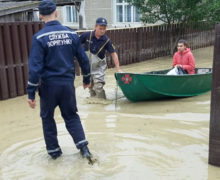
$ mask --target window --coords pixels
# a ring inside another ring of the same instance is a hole
[[[65,7],[66,9],[66,22],[69,23],[76,23],[80,20],[78,18],[78,13],[75,6],[67,6]]]
[[[115,5],[116,3],[116,20],[117,24],[119,22],[129,23],[129,22],[131,23],[136,22],[140,22],[140,14],[137,8],[128,3],[127,0],[114,0],[116,1]]]

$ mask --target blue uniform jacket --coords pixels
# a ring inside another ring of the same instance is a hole
[[[83,49],[81,45],[80,40],[77,34],[72,30],[66,27],[61,25],[58,21],[51,21],[46,23],[44,28],[34,35],[32,39],[32,46],[30,54],[28,63],[29,69],[29,77],[27,90],[29,99],[35,99],[35,92],[39,84],[39,80],[46,82],[64,83],[67,81],[74,81],[75,75],[74,57],[76,57],[79,63],[82,70],[83,76],[83,83],[88,84],[90,83],[90,66],[88,58]]]

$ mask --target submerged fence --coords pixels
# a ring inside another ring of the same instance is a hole
[[[40,30],[43,26],[43,24],[39,22],[18,22],[14,23],[0,23],[0,100],[11,98],[26,94],[26,87],[28,79],[28,68],[27,63],[31,45],[31,41],[33,34]],[[116,29],[108,30],[107,34],[114,44],[120,60],[120,64],[124,65],[142,61],[149,59],[170,55],[171,51],[168,27],[164,25],[157,26],[136,28]],[[179,25],[172,25],[171,30],[174,43],[175,43],[175,39],[182,38],[187,39],[192,49],[200,48],[212,45],[214,44],[214,29],[209,29],[203,30],[200,28],[193,28],[192,26],[184,28]],[[107,59],[108,67],[114,67],[113,62],[108,54]],[[78,74],[80,73],[79,68],[76,68]]]
[[[158,25],[160,26],[155,26],[135,28],[119,29],[115,29],[107,31],[107,34],[114,44],[120,60],[120,64],[123,65],[139,62],[163,56],[171,55],[171,50],[169,34],[168,27],[167,25]],[[171,26],[171,30],[172,38],[173,42],[172,43],[176,45],[178,39],[182,38],[188,41],[191,49],[195,49],[210,46],[214,44],[214,31],[216,30],[210,28],[205,30],[201,28],[202,26],[206,27],[205,23],[200,23],[200,28],[196,28],[192,26],[186,27],[182,27],[181,25],[175,24]],[[113,62],[109,56],[107,55],[108,67],[114,67]]]

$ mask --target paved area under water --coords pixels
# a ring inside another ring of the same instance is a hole
[[[63,156],[54,161],[46,153],[42,130],[41,120],[39,116],[39,97],[37,107],[34,111],[27,106],[27,96],[20,97],[4,101],[0,101],[0,179],[5,180],[15,179],[30,180],[80,180],[114,180],[131,179],[140,180],[144,179],[153,180],[215,180],[220,179],[220,169],[216,167],[208,165],[208,147],[209,131],[210,109],[210,92],[200,96],[179,99],[133,103],[128,101],[119,89],[117,94],[119,98],[116,105],[116,82],[114,78],[114,69],[108,69],[106,77],[107,83],[105,87],[108,100],[104,101],[89,98],[88,90],[84,91],[81,85],[81,77],[77,77],[75,84],[79,112],[81,119],[89,144],[89,148],[98,162],[91,167],[86,160],[82,159],[65,127],[65,125],[58,109],[56,109],[55,118],[57,123],[59,143],[63,151]],[[170,68],[172,63],[172,57],[164,57],[121,67],[124,72],[144,72]],[[213,47],[209,47],[192,51],[196,59],[196,67],[212,67],[213,55]]]

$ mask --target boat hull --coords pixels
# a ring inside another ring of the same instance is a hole
[[[186,75],[166,75],[168,70],[159,71],[155,71],[147,73],[140,74],[130,73],[116,73],[115,75],[117,82],[121,89],[124,95],[131,101],[135,102],[139,101],[152,100],[169,98],[184,97],[196,96],[207,92],[211,90],[212,74],[210,68],[197,68],[196,71],[200,74]]]

